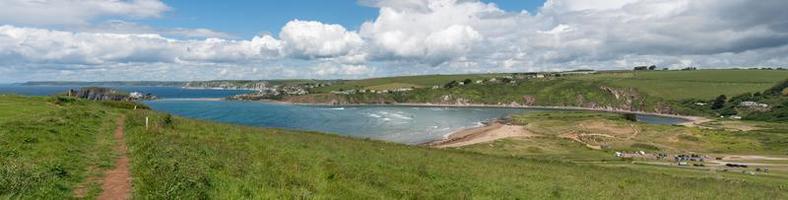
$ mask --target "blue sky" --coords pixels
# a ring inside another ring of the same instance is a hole
[[[139,20],[140,23],[161,27],[207,28],[228,33],[239,38],[250,38],[261,33],[278,34],[279,30],[288,22],[294,19],[320,21],[324,23],[339,24],[354,31],[365,21],[374,20],[377,16],[379,9],[362,5],[356,0],[300,0],[296,1],[288,0],[243,0],[223,1],[217,5],[217,1],[207,0],[165,0],[164,2],[173,9],[159,18]],[[544,0],[484,0],[484,2],[494,3],[504,10],[516,12],[524,10],[533,12],[544,4]]]
[[[0,0],[0,82],[17,82],[41,80],[69,80],[92,81],[135,80],[287,79],[291,78],[348,79],[403,75],[556,71],[583,69],[630,69],[634,66],[647,65],[670,68],[785,67],[788,62],[788,12],[783,11],[788,5],[786,0],[738,1],[691,0],[286,0],[248,0],[226,1],[191,0],[106,0],[72,1]]]

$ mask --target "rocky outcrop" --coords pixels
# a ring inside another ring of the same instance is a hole
[[[533,96],[528,95],[524,95],[523,98],[523,105],[530,106],[536,105],[537,101],[535,97]]]
[[[71,89],[65,92],[65,96],[73,97],[90,100],[98,100],[121,101],[125,101],[144,100],[157,98],[149,94],[144,94],[137,92],[132,92],[131,94],[118,91],[110,88],[94,87],[88,87],[84,88],[76,89]]]

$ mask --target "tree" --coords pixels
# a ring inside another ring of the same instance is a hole
[[[658,67],[656,65],[652,65],[647,69],[652,70],[654,70]]]
[[[643,71],[648,69],[648,67],[644,66],[637,66],[636,68],[635,66],[633,70],[636,71]]]
[[[472,83],[472,80],[470,79],[466,79],[462,82],[466,85],[468,85]]]
[[[712,103],[712,104],[711,108],[715,110],[722,108],[723,108],[727,99],[728,98],[724,95],[719,95]]]

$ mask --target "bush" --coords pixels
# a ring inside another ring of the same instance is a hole
[[[712,103],[712,104],[711,108],[715,110],[723,108],[725,105],[725,103],[727,99],[728,98],[724,95],[719,95]]]
[[[150,108],[146,105],[137,102],[131,101],[101,101],[101,104],[107,106],[115,108],[128,109],[142,109],[149,110]]]
[[[634,143],[636,144],[632,144],[630,147],[638,149],[646,150],[650,150],[657,151],[661,149],[659,147],[650,144],[638,143]]]
[[[626,120],[635,122],[639,120],[637,120],[637,115],[632,113],[627,113],[623,114],[624,119],[626,119]]]
[[[58,96],[53,99],[54,103],[58,105],[64,105],[76,102],[78,99],[73,97],[63,96]]]
[[[172,115],[170,114],[166,114],[163,120],[163,126],[169,128],[173,127],[172,124],[173,126],[173,122]]]

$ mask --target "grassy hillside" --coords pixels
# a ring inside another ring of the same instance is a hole
[[[518,156],[469,152],[464,150],[443,150],[334,136],[318,133],[256,128],[186,119],[146,110],[125,110],[116,105],[79,101],[65,102],[44,98],[0,96],[0,127],[0,162],[0,198],[40,199],[44,198],[69,199],[73,191],[89,172],[111,165],[107,139],[112,131],[112,124],[121,115],[126,115],[126,138],[132,163],[133,197],[141,199],[232,199],[283,198],[321,199],[325,198],[356,199],[384,198],[389,199],[495,199],[516,197],[541,199],[550,198],[577,199],[643,198],[760,199],[788,199],[784,179],[729,173],[713,174],[686,169],[633,167],[629,166],[582,164],[550,159],[535,159]],[[144,117],[150,117],[152,124],[150,128],[144,128]]]
[[[119,115],[114,109],[96,104],[83,102],[71,103],[64,106],[49,98],[8,96],[0,95],[0,199],[62,199],[71,197],[75,188],[87,177],[113,166],[111,148],[113,141],[111,137],[115,119]],[[101,188],[96,185],[82,185],[88,197],[96,195]]]
[[[671,100],[692,99],[710,99],[720,95],[732,96],[748,92],[753,92],[765,90],[779,81],[785,80],[788,76],[788,70],[695,70],[693,71],[650,71],[638,72],[604,73],[592,75],[576,76],[571,76],[570,79],[603,81],[613,86],[635,88],[652,96],[658,97]]]
[[[689,170],[643,170],[631,168],[576,164],[554,160],[532,160],[506,156],[495,156],[457,151],[449,151],[362,140],[312,133],[304,133],[273,129],[260,129],[175,118],[173,123],[146,131],[141,128],[143,116],[161,116],[154,113],[135,113],[129,119],[128,128],[133,156],[136,196],[144,198],[178,197],[187,198],[354,198],[446,198],[450,199],[522,197],[539,198],[676,198],[778,198],[785,195],[787,191],[778,187],[779,183],[770,178],[741,177],[737,174],[710,175]]]
[[[376,90],[401,88],[402,86],[420,88],[429,88],[436,85],[441,86],[454,80],[475,79],[482,79],[496,77],[496,74],[463,74],[461,75],[435,75],[413,76],[409,76],[389,77],[355,80],[342,81],[327,87],[318,88],[313,92],[323,93],[343,89],[341,90],[358,89],[372,89]]]
[[[571,106],[631,110],[692,115],[715,115],[716,111],[695,107],[695,102],[708,101],[720,95],[731,97],[747,93],[761,92],[788,77],[788,70],[695,70],[693,71],[639,71],[605,72],[594,74],[540,78],[516,79],[512,83],[501,77],[516,77],[521,75],[513,74],[437,75],[381,78],[346,81],[327,87],[318,88],[311,91],[312,95],[284,98],[284,100],[302,103],[433,103],[456,104],[534,105],[549,106]],[[398,88],[417,88],[412,91],[387,94],[360,93],[345,95],[326,95],[331,91],[358,89],[374,90],[393,89]],[[454,81],[462,81],[470,79],[470,84],[443,87]],[[500,80],[488,82],[493,76]],[[478,85],[477,80],[486,81]],[[778,105],[782,102],[769,102]],[[433,90],[432,86],[441,86]]]

